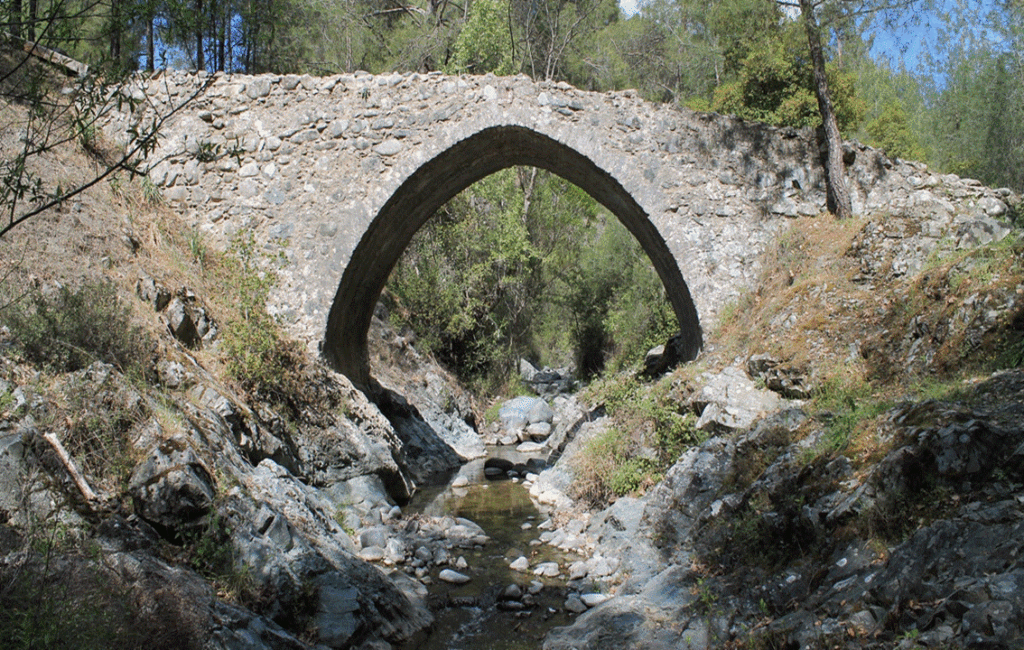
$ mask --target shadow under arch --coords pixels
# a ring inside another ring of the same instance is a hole
[[[616,216],[638,241],[660,277],[679,323],[681,334],[677,346],[683,360],[693,360],[702,347],[703,339],[698,314],[674,256],[646,212],[618,181],[584,155],[550,137],[523,126],[495,126],[484,129],[452,146],[422,165],[402,183],[373,219],[353,252],[344,272],[329,313],[321,354],[328,363],[363,389],[370,388],[367,336],[375,306],[392,270],[414,235],[441,206],[478,180],[511,166],[530,166],[544,169],[560,176],[584,190]]]

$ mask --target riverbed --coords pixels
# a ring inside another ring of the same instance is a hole
[[[564,576],[542,578],[531,571],[515,571],[508,566],[519,557],[527,557],[531,568],[543,562],[558,562],[563,569],[574,558],[540,542],[539,535],[552,524],[532,500],[521,479],[485,476],[483,458],[462,466],[458,473],[434,485],[423,487],[404,510],[409,513],[469,519],[481,527],[491,540],[487,545],[461,550],[465,565],[457,570],[471,579],[463,585],[452,584],[439,580],[436,573],[431,576],[428,601],[437,621],[430,633],[403,646],[403,650],[522,650],[539,648],[546,633],[554,627],[569,624],[573,615],[564,606],[568,591]],[[526,462],[499,448],[490,452],[515,462]]]

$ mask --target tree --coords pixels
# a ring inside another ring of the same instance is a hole
[[[453,55],[448,67],[451,72],[480,74],[491,72],[500,75],[508,75],[516,71],[516,65],[513,58],[513,47],[512,34],[509,28],[508,6],[499,0],[474,0],[469,10],[469,17],[455,42]]]
[[[826,177],[829,209],[840,218],[852,216],[852,204],[845,179],[841,134],[827,72],[826,39],[822,38],[832,33],[840,33],[858,27],[858,22],[871,18],[877,23],[886,27],[904,26],[916,20],[917,11],[929,0],[775,0],[780,6],[798,10],[806,33],[807,49],[813,68],[814,88],[821,120],[826,150]]]
[[[522,69],[535,79],[562,80],[566,78],[569,60],[579,48],[585,48],[597,31],[617,21],[620,13],[617,3],[613,0],[511,0],[510,28],[514,25],[521,29]]]
[[[865,127],[870,136],[874,145],[883,148],[888,156],[920,161],[924,155],[923,149],[918,145],[915,138],[910,129],[908,116],[900,103],[890,102],[884,106],[880,114]]]
[[[852,217],[852,201],[846,184],[841,135],[831,95],[829,91],[824,50],[821,43],[820,29],[815,14],[816,3],[812,0],[799,0],[800,10],[807,36],[808,46],[813,66],[815,91],[825,137],[827,152],[826,174],[828,201],[829,209],[840,219]]]
[[[992,185],[1005,186],[1024,192],[1024,17],[1024,4],[1018,1],[1003,0],[994,4],[988,15],[978,15],[967,12],[947,16],[948,32],[959,34],[957,39],[939,39],[945,45],[944,58],[937,64],[947,70],[946,85],[932,91],[930,159],[945,170],[974,177]]]

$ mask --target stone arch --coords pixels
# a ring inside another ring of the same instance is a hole
[[[357,385],[367,387],[370,382],[367,343],[367,335],[375,306],[393,268],[415,234],[442,205],[475,182],[505,168],[518,165],[538,167],[559,175],[587,192],[614,214],[637,239],[661,278],[681,329],[680,351],[686,360],[694,359],[704,343],[697,311],[676,260],[646,211],[614,177],[578,151],[528,127],[512,125],[487,127],[458,142],[423,164],[398,187],[370,223],[347,264],[329,312],[322,352],[328,363],[347,376]]]

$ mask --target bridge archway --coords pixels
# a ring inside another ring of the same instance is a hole
[[[406,179],[390,197],[371,222],[354,250],[344,272],[329,312],[322,352],[328,363],[347,376],[357,385],[367,387],[370,382],[367,336],[375,306],[392,270],[414,235],[441,206],[472,184],[502,169],[513,166],[533,166],[549,171],[580,187],[614,214],[640,243],[663,283],[681,329],[681,351],[687,360],[695,357],[703,343],[699,318],[691,296],[674,257],[646,211],[614,177],[575,149],[531,128],[514,126],[490,126],[456,143],[421,166]]]

